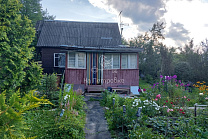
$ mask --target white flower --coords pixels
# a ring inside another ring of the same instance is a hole
[[[199,93],[199,95],[203,95],[203,93]]]
[[[149,103],[149,101],[147,100],[142,101],[144,102],[144,105],[148,105]]]
[[[64,100],[67,100],[65,99],[70,98],[70,95],[66,94],[68,95],[64,96]]]

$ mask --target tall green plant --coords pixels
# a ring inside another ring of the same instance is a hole
[[[40,106],[42,104],[51,104],[47,99],[39,98],[37,98],[36,93],[35,95],[34,91],[31,91],[23,97],[20,97],[20,91],[15,92],[8,100],[7,102],[6,100],[6,96],[5,92],[7,91],[4,91],[4,92],[0,94],[0,138],[23,138],[25,137],[22,131],[26,129],[27,127],[24,122],[23,117],[24,112]]]

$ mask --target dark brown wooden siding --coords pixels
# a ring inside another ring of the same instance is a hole
[[[42,65],[44,73],[50,73],[57,72],[55,73],[60,72],[61,72],[62,69],[55,67],[54,66],[54,53],[64,53],[64,52],[60,50],[62,49],[54,48],[42,48],[42,53],[41,51],[42,55]]]

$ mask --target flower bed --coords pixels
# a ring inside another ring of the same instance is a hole
[[[194,106],[195,103],[202,104],[205,106],[207,105],[207,91],[205,86],[203,92],[200,87],[193,87],[187,83],[183,83],[179,80],[178,82],[175,74],[173,77],[165,77],[161,76],[160,81],[154,84],[147,89],[139,90],[141,95],[138,97],[130,97],[120,98],[117,94],[108,92],[103,92],[103,96],[102,105],[110,109],[106,109],[105,113],[109,126],[109,128],[112,134],[112,137],[119,138],[172,138],[176,137],[183,138],[206,138],[208,135],[208,107],[203,107],[203,110],[199,108],[196,112],[199,114],[195,115]],[[198,94],[203,93],[203,95]],[[202,84],[199,85],[203,86]]]
[[[70,91],[66,91],[66,89],[64,92],[60,91],[59,98],[58,103],[59,101],[59,107],[56,108],[51,110],[45,109],[43,108],[30,111],[25,114],[25,122],[28,128],[24,131],[26,137],[47,138],[85,138],[84,128],[85,126],[85,117],[86,115],[83,107],[85,103],[84,100],[84,96],[80,95],[78,95],[78,93],[73,91],[73,87],[71,87]]]

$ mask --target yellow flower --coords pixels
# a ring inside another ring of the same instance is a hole
[[[200,82],[201,81],[196,82],[199,84]]]

